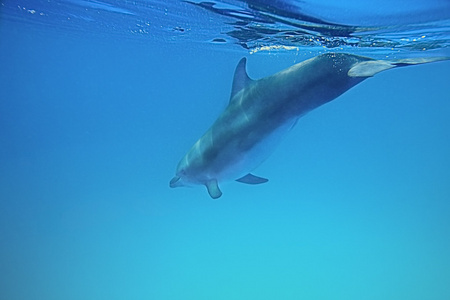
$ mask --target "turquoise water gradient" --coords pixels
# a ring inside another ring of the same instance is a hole
[[[248,54],[243,51],[222,51],[210,45],[160,44],[77,36],[50,31],[33,31],[14,23],[3,23],[0,32],[0,300],[177,299],[450,299],[450,62],[390,70],[366,81],[336,100],[304,117],[272,156],[254,173],[271,179],[268,184],[257,186],[229,183],[222,186],[224,196],[217,201],[211,201],[204,188],[169,189],[168,185],[178,161],[217,116],[227,103],[235,66],[242,56],[248,56],[250,77],[261,78],[311,56],[294,52],[282,55]]]

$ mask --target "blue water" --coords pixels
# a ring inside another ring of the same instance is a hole
[[[119,1],[23,2],[2,0],[0,18],[0,300],[157,299],[450,299],[450,61],[385,71],[355,87],[336,100],[306,115],[266,162],[254,172],[271,180],[265,185],[251,186],[233,182],[222,185],[223,197],[213,202],[203,187],[170,189],[168,184],[180,159],[227,105],[235,66],[241,57],[247,56],[249,76],[258,79],[326,51],[339,51],[391,58],[418,56],[449,55],[448,15],[445,1],[418,2],[417,10],[437,13],[424,16],[407,5],[405,12],[418,19],[405,31],[406,19],[398,17],[399,25],[356,2],[348,2],[349,10],[361,12],[361,23],[352,13],[347,26],[379,24],[379,29],[364,42],[352,33],[340,38],[316,29],[325,24],[335,29],[345,23],[346,15],[330,14],[331,9],[315,15],[314,2],[275,1],[269,14],[261,8],[265,1],[224,1],[215,12],[187,2],[172,1],[170,5],[157,1],[127,3]],[[313,31],[317,44],[305,43],[304,28],[292,33],[285,27],[296,20],[300,23],[321,24]],[[241,35],[230,34],[230,25],[241,33],[258,27],[267,25],[258,40],[247,40]],[[254,21],[236,25],[229,21],[238,11]],[[367,40],[378,41],[385,32],[385,44],[368,48]],[[269,34],[266,29],[278,27],[284,30],[280,35]],[[312,7],[287,16],[303,3]],[[282,22],[267,23],[267,16],[278,16]],[[287,44],[279,43],[288,34],[296,37]],[[386,1],[380,1],[379,10],[390,11]],[[391,13],[404,16],[399,5]],[[412,36],[424,37],[419,47]],[[147,21],[148,31],[137,32]]]

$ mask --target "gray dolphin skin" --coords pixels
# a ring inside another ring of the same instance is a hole
[[[397,67],[427,63],[449,59],[448,57],[416,58],[393,60],[379,60],[345,53],[327,53],[299,63],[273,75],[257,80],[250,79],[246,71],[246,58],[242,58],[236,68],[229,104],[224,111],[207,131],[192,147],[178,164],[175,177],[170,181],[170,187],[205,185],[211,198],[216,199],[222,195],[218,182],[234,180],[249,184],[260,184],[269,181],[264,178],[258,177],[250,173],[268,157],[285,134],[293,128],[299,118],[314,109],[334,99],[362,81],[382,71]]]

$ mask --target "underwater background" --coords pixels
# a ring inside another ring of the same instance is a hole
[[[450,3],[446,1],[346,1],[341,4],[324,1],[90,1],[86,0],[34,1],[1,0],[0,12],[0,300],[76,299],[450,299],[450,61],[390,70],[368,79],[330,103],[303,117],[272,156],[254,172],[271,180],[263,185],[253,186],[232,182],[222,185],[223,197],[212,201],[203,187],[170,189],[168,184],[180,159],[227,105],[236,63],[246,55],[250,78],[259,79],[324,52],[344,52],[389,59],[423,56],[450,56]]]

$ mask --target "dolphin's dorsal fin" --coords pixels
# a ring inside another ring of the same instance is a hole
[[[210,198],[216,199],[220,197],[221,197],[222,193],[219,187],[216,179],[211,179],[213,180],[210,180],[205,184],[209,194],[212,197]]]
[[[240,91],[253,81],[248,75],[246,71],[246,61],[247,61],[245,57],[243,57],[239,62],[236,68],[233,81],[231,95],[230,100]]]
[[[268,182],[268,179],[260,177],[254,175],[249,173],[249,174],[246,175],[236,180],[237,181],[242,183],[251,184],[259,184]]]

